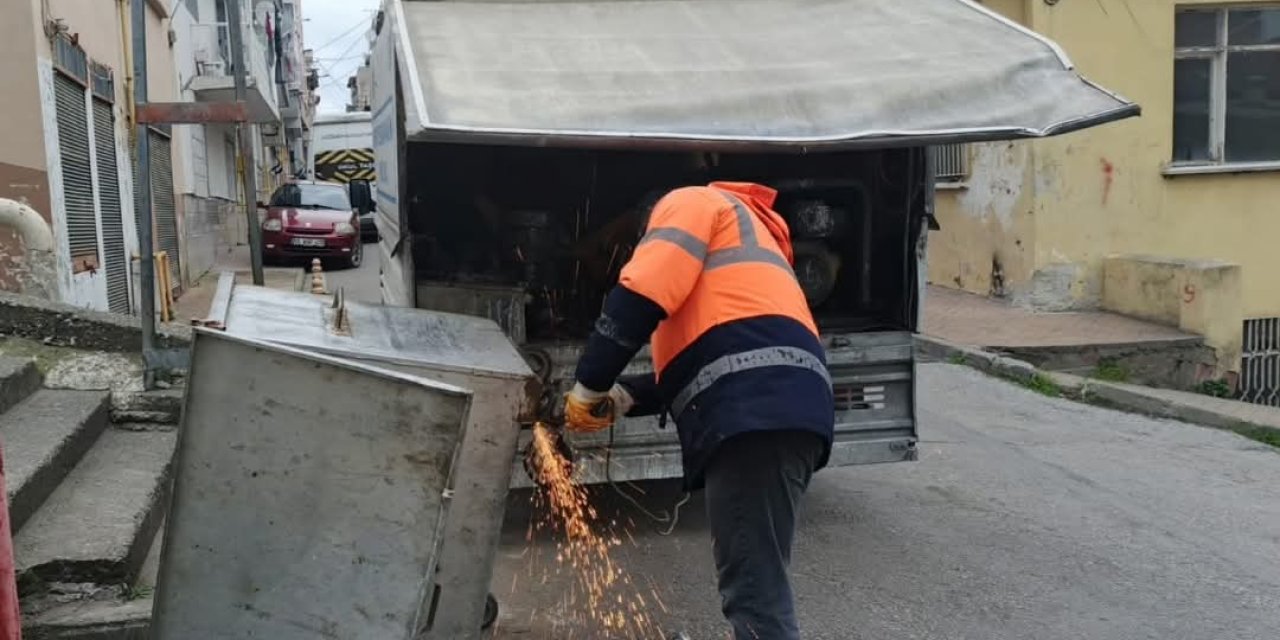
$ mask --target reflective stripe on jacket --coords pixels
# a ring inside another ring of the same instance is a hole
[[[672,192],[656,204],[646,232],[620,276],[621,285],[657,303],[668,315],[651,337],[652,358],[660,380],[667,363],[706,331],[718,325],[750,317],[772,315],[793,318],[818,336],[818,330],[791,267],[792,257],[789,232],[781,217],[770,209],[777,192],[757,184],[715,183],[708,187],[689,187]],[[814,367],[814,362],[801,353],[773,351],[706,365],[726,372],[738,366],[761,366],[761,362]]]

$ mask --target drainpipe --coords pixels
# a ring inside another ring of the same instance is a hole
[[[133,89],[134,75],[133,71],[131,43],[128,24],[130,13],[129,0],[117,0],[122,50],[123,55],[125,103],[127,112],[127,128],[132,149],[133,137],[135,133],[133,125],[135,121],[135,102]]]
[[[36,211],[25,204],[12,200],[0,198],[0,226],[12,227],[24,241],[25,255],[22,268],[16,269],[16,276],[22,288],[22,293],[52,300],[57,299],[57,288],[56,261],[53,238],[50,227]]]

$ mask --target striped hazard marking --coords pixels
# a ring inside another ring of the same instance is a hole
[[[373,149],[342,149],[319,152],[315,156],[315,177],[320,180],[346,183],[355,180],[376,181],[376,175]]]

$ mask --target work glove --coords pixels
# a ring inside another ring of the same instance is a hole
[[[586,388],[580,383],[575,383],[574,388],[565,396],[564,419],[565,426],[569,431],[588,433],[600,431],[612,425],[615,420],[615,407],[611,392],[599,392]]]
[[[619,384],[615,384],[607,394],[612,402],[614,411],[615,418],[619,416],[626,416],[636,404],[633,396],[627,388]]]

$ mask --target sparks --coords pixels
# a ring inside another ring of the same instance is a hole
[[[531,528],[538,531],[547,530],[563,538],[557,541],[556,558],[559,568],[571,569],[573,580],[567,594],[583,617],[583,623],[595,628],[594,638],[662,638],[662,633],[649,614],[646,599],[641,595],[628,574],[611,559],[610,550],[622,544],[621,537],[607,530],[609,523],[602,522],[585,487],[573,477],[572,465],[556,447],[556,434],[540,422],[533,429],[533,465],[539,490],[534,492],[534,511],[539,514]]]

